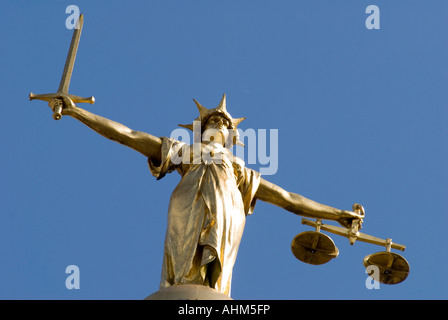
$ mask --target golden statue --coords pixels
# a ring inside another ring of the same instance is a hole
[[[209,109],[194,101],[200,113],[194,123],[200,127],[201,137],[208,131],[212,132],[207,138],[189,145],[171,138],[157,137],[145,132],[135,131],[119,123],[94,114],[79,107],[74,103],[83,102],[94,103],[94,97],[82,98],[68,94],[68,88],[81,32],[83,19],[81,14],[79,28],[75,30],[58,92],[53,94],[36,95],[31,93],[30,99],[47,100],[54,113],[53,117],[58,120],[63,116],[69,116],[76,119],[103,136],[138,151],[148,159],[150,172],[158,179],[175,170],[183,177],[174,190],[170,199],[160,289],[179,284],[195,284],[212,288],[230,296],[232,272],[245,225],[246,216],[252,213],[257,200],[265,201],[298,215],[312,218],[336,221],[343,226],[342,230],[353,230],[346,234],[353,239],[362,238],[357,231],[361,226],[364,215],[355,205],[353,211],[342,210],[313,201],[295,193],[289,192],[261,177],[259,173],[245,166],[244,161],[234,156],[229,150],[232,145],[239,144],[237,126],[244,118],[234,119],[226,109],[226,95],[222,97],[218,107]],[[318,250],[319,234],[297,239],[297,245],[293,250],[295,254],[300,249],[298,255]],[[324,253],[328,259],[337,255],[337,251],[325,253],[325,247]],[[306,251],[301,250],[304,242],[311,241]],[[180,126],[193,130],[194,124]],[[319,226],[326,227],[319,222]]]
[[[261,177],[259,173],[245,166],[243,160],[236,158],[225,146],[241,119],[233,119],[226,110],[226,99],[224,95],[218,107],[213,109],[207,109],[195,101],[200,112],[199,119],[203,130],[213,129],[220,133],[213,136],[215,141],[202,141],[200,148],[201,154],[213,154],[218,161],[206,163],[202,157],[197,158],[201,160],[198,164],[192,159],[175,164],[170,160],[173,154],[182,156],[181,152],[186,150],[184,143],[164,137],[160,138],[144,132],[135,131],[121,124],[91,113],[75,105],[69,97],[62,95],[60,99],[51,100],[49,104],[52,109],[63,106],[61,114],[73,117],[105,137],[136,150],[148,158],[149,167],[153,175],[158,179],[175,170],[183,177],[171,195],[168,212],[168,220],[165,243],[161,288],[177,284],[199,284],[209,286],[230,296],[232,272],[244,228],[246,216],[252,213],[256,200],[265,201],[302,216],[337,221],[345,227],[351,227],[353,219],[362,219],[362,216],[354,212],[341,210],[315,202],[302,196],[285,190]],[[190,157],[194,157],[194,152],[190,152]]]

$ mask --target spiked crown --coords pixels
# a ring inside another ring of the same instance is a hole
[[[212,115],[218,115],[222,116],[228,120],[230,124],[230,129],[236,130],[238,124],[247,118],[246,117],[240,118],[234,118],[227,112],[226,107],[226,95],[224,94],[217,108],[209,109],[203,106],[198,102],[194,99],[193,99],[198,109],[199,113],[199,117],[194,120],[201,122],[201,128],[205,128],[204,127],[207,121]],[[188,125],[179,124],[179,126],[186,128],[193,131],[193,124],[186,124]]]

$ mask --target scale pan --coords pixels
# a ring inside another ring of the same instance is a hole
[[[328,262],[332,259],[338,257],[339,251],[330,237],[325,234],[315,231],[307,231],[301,233],[294,237],[291,244],[291,249],[294,256],[299,260],[305,263],[316,265],[320,265]]]
[[[364,265],[366,268],[371,265],[377,266],[379,269],[379,279],[375,279],[372,275],[371,277],[375,280],[380,282],[384,284],[397,284],[405,280],[409,274],[410,268],[408,263],[401,255],[390,252],[384,251],[369,255],[364,258]]]

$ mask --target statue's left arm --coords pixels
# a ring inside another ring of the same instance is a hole
[[[329,220],[335,220],[345,227],[350,227],[353,219],[362,219],[362,217],[356,213],[350,211],[342,210],[326,205],[314,201],[295,193],[289,192],[274,184],[262,178],[261,179],[260,184],[255,195],[256,199],[264,201],[273,204],[293,213],[301,216]]]

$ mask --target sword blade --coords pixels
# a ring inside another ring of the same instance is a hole
[[[65,65],[60,84],[58,91],[59,92],[67,94],[72,74],[76,56],[79,42],[83,25],[83,13],[79,17],[76,27],[75,27],[70,46]]]

